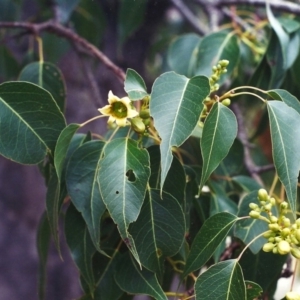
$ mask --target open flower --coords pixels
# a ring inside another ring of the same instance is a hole
[[[98,109],[100,113],[104,115],[109,116],[108,123],[109,124],[113,123],[115,121],[117,125],[121,127],[125,127],[126,126],[127,118],[131,118],[135,117],[139,114],[138,113],[134,108],[131,103],[131,100],[127,97],[120,98],[116,96],[111,92],[113,91],[109,91],[108,98],[109,105],[104,106],[103,108]]]

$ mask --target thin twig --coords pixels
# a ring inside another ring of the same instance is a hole
[[[89,53],[89,55],[96,57],[98,59],[118,77],[121,82],[124,82],[125,78],[125,74],[123,70],[117,66],[102,52],[95,46],[90,43],[85,39],[75,33],[71,30],[52,20],[50,20],[45,22],[37,24],[26,22],[0,22],[0,28],[23,29],[29,33],[31,33],[35,35],[39,35],[40,33],[45,31],[53,33],[59,36],[63,37],[80,46]]]

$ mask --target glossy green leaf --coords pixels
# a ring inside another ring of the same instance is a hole
[[[220,163],[227,155],[237,135],[237,123],[236,118],[232,111],[221,103],[216,102],[213,106],[208,116],[205,121],[203,131],[202,138],[200,142],[203,160],[202,175],[201,174],[200,191],[203,186],[211,174],[217,167]]]
[[[261,187],[261,185],[256,182],[252,177],[242,175],[238,175],[231,178],[233,182],[237,183],[242,189],[248,192],[255,190],[259,190]]]
[[[100,224],[101,218],[106,209],[106,207],[102,199],[100,192],[100,187],[98,182],[98,178],[100,166],[100,161],[102,157],[102,153],[105,143],[101,141],[95,141],[93,140],[85,143],[74,152],[70,159],[66,173],[66,181],[68,192],[71,198],[72,203],[73,203],[78,211],[82,213],[82,215],[87,225],[93,242],[98,251],[100,251]]]
[[[47,216],[48,216],[51,233],[56,247],[60,254],[59,235],[58,226],[60,210],[61,206],[66,195],[66,193],[65,188],[61,190],[61,186],[54,168],[50,168],[50,177],[47,189],[46,198],[46,204]]]
[[[95,280],[92,267],[92,258],[96,250],[91,239],[86,225],[81,215],[75,208],[73,205],[70,205],[67,211],[65,219],[65,232],[66,240],[71,252],[72,257],[78,268],[81,274],[88,285],[91,293],[93,295],[95,287]]]
[[[229,300],[246,299],[246,289],[244,280],[242,270],[237,260],[232,259],[232,260],[223,261],[212,266],[198,277],[195,286],[195,295],[196,300],[209,300],[213,299],[224,300]]]
[[[269,116],[272,144],[272,150],[275,167],[280,180],[284,185],[290,207],[294,214],[296,210],[297,187],[300,164],[300,138],[299,140],[300,132],[300,117],[299,113],[285,103],[276,100],[267,102]]]
[[[41,300],[45,299],[46,273],[47,275],[47,263],[48,253],[51,236],[51,234],[49,224],[46,213],[44,213],[41,218],[39,223],[37,235],[37,247],[39,259],[39,265],[38,290],[39,300]]]
[[[168,50],[168,63],[173,71],[177,72],[179,74],[184,75],[188,77],[191,77],[195,75],[195,71],[197,60],[198,49],[201,39],[198,35],[194,34],[185,34],[187,35],[182,35],[177,38],[170,46]]]
[[[277,17],[277,19],[280,23],[284,30],[289,34],[293,33],[299,30],[300,28],[300,23],[296,20],[292,18],[289,17],[291,16],[281,16]]]
[[[146,188],[150,174],[149,161],[149,157],[148,152],[144,149],[139,148],[136,142],[127,138],[118,138],[107,144],[104,149],[104,156],[100,163],[100,169],[98,179],[103,200],[112,218],[117,225],[120,233],[125,242],[134,255],[138,260],[138,256],[135,250],[134,242],[127,230],[130,223],[136,221],[143,203],[146,191]]]
[[[63,173],[63,169],[65,164],[65,160],[69,146],[73,137],[76,132],[80,127],[80,125],[78,124],[69,124],[61,133],[58,139],[55,150],[54,157],[54,163],[59,181],[61,182],[62,178],[61,177]]]
[[[132,101],[139,100],[148,95],[147,90],[145,83],[143,79],[135,70],[131,69],[127,69],[125,82],[124,83],[124,88],[129,97]]]
[[[246,290],[246,294],[247,294],[246,300],[250,300],[259,299],[260,296],[262,295],[263,291],[261,287],[261,286],[254,282],[250,281],[245,281]]]
[[[135,262],[132,257],[127,254],[123,257],[122,262],[118,267],[115,277],[116,280],[121,289],[128,293],[133,294],[143,294],[148,295],[152,297],[157,300],[168,300],[164,293],[156,278],[155,274],[147,270],[146,268],[140,269]]]
[[[251,241],[259,235],[264,232],[268,230],[268,224],[261,220],[249,218],[250,219],[244,219],[237,222],[236,221],[234,233],[235,237],[239,238],[246,245],[252,242],[249,247],[252,252],[256,254],[260,251],[262,247],[267,241],[264,237],[260,237],[253,242]],[[253,203],[259,204],[257,198],[257,190],[247,195],[240,201],[239,206],[238,216],[243,217],[249,215],[250,209],[248,204]]]
[[[159,190],[154,189],[150,189],[147,194],[140,214],[136,222],[133,223],[130,227],[130,232],[134,238],[141,262],[143,266],[159,275],[159,278],[163,273],[163,264],[166,257],[175,255],[179,250],[184,240],[185,230],[185,221],[183,212],[181,207],[177,200],[170,195],[163,192],[161,198]]]
[[[152,90],[150,106],[151,115],[154,120],[154,124],[162,140],[160,147],[161,153],[161,188],[163,188],[165,180],[173,159],[171,148],[174,146],[179,146],[190,136],[198,121],[201,112],[203,108],[202,102],[209,93],[210,89],[208,78],[201,76],[194,77],[190,79],[172,72],[167,72],[160,76],[154,83]]]
[[[198,63],[197,67],[196,74],[202,74],[208,76],[212,75],[212,67],[217,64],[219,60],[225,59],[230,62],[227,68],[228,72],[220,78],[220,84],[229,76],[231,75],[239,59],[239,48],[237,38],[235,35],[231,34],[227,31],[220,31],[208,35],[203,38],[200,43],[198,50],[197,63]]]
[[[56,6],[57,4],[58,15],[59,21],[62,23],[66,23],[69,19],[72,13],[77,6],[80,1],[81,0],[55,0]]]
[[[56,102],[62,112],[64,111],[66,98],[66,91],[63,74],[61,72],[56,66],[48,62],[34,62],[27,65],[21,72],[19,76],[19,81],[27,81],[35,84],[41,87],[50,92],[52,96]]]
[[[186,277],[190,273],[196,270],[201,268],[207,261],[211,257],[218,246],[227,235],[230,230],[237,219],[237,217],[231,214],[226,212],[222,212],[214,215],[205,221],[205,222],[196,236],[192,244],[190,252],[186,263],[184,272],[182,277]]]
[[[25,82],[7,82],[0,85],[0,135],[1,139],[0,148],[0,153],[4,156],[19,163],[28,164],[36,164],[43,160],[47,152],[54,152],[56,142],[61,131],[65,126],[65,119],[52,97],[47,91],[33,84]]]
[[[294,109],[300,114],[300,103],[298,99],[287,91],[282,89],[273,89],[275,90],[271,90],[267,91],[267,94],[273,98],[275,100],[280,100],[282,101]]]

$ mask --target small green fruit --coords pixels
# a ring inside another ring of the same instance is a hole
[[[148,119],[150,116],[150,110],[148,109],[144,109],[146,110],[143,110],[139,112],[139,116],[143,119]]]
[[[144,123],[143,122],[140,118],[135,118],[131,119],[131,126],[134,131],[138,133],[144,133],[146,128]]]
[[[221,102],[224,106],[229,106],[231,104],[231,100],[229,98],[227,98],[225,99]]]
[[[288,203],[285,201],[283,201],[280,205],[280,209],[283,210],[288,208]]]
[[[279,242],[277,246],[279,254],[284,255],[285,255],[289,253],[290,253],[291,249],[290,245],[287,241],[283,240]]]
[[[264,244],[263,248],[262,248],[264,252],[271,252],[275,246],[273,243],[268,243]]]
[[[259,189],[258,193],[258,197],[260,201],[267,201],[269,198],[269,196],[266,190],[264,189]]]

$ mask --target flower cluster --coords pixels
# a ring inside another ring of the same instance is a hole
[[[227,72],[226,66],[227,67],[229,63],[229,61],[227,60],[220,60],[216,66],[213,66],[212,71],[214,73],[210,76],[209,81],[211,88],[211,92],[216,91],[219,89],[219,85],[217,82],[220,78],[221,75]]]
[[[271,211],[272,207],[276,205],[276,201],[275,198],[269,196],[266,190],[260,189],[258,192],[258,198],[260,205],[254,203],[250,203],[249,206],[252,209],[249,214],[251,218],[263,220],[267,222],[269,229],[263,236],[268,239],[268,242],[264,244],[263,251],[268,252],[272,252],[276,254],[284,255],[290,253],[296,258],[300,258],[300,218],[292,225],[290,219],[286,215],[288,211],[288,203],[284,201],[280,204],[278,217],[274,216]],[[266,213],[267,217],[261,215],[262,211]]]

